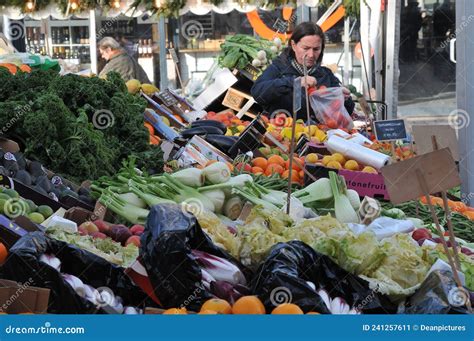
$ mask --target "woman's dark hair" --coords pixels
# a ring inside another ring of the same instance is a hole
[[[295,54],[291,46],[291,41],[295,42],[296,45],[303,37],[316,35],[320,37],[322,42],[321,51],[320,55],[317,61],[316,60],[317,64],[320,64],[323,58],[324,51],[325,45],[325,36],[320,26],[312,22],[303,22],[297,25],[292,34],[285,52],[291,57],[295,59]]]

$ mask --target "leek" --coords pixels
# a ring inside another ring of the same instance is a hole
[[[153,187],[154,190],[166,194],[163,197],[171,199],[177,203],[183,203],[185,202],[189,204],[197,201],[203,208],[213,212],[215,211],[215,207],[212,201],[207,197],[194,188],[185,185],[180,182],[168,174],[164,174],[162,179],[160,180],[164,187],[156,186]]]
[[[193,187],[202,187],[204,184],[204,175],[202,171],[202,170],[195,168],[188,168],[176,172],[170,175],[174,178],[180,181],[182,184]]]
[[[350,189],[348,189],[347,192],[347,196],[351,204],[351,205],[354,209],[354,210],[358,211],[361,205],[361,201],[359,195],[357,191]]]
[[[247,184],[248,183],[252,183],[253,179],[251,175],[247,174],[242,174],[234,177],[231,177],[227,182],[208,186],[202,187],[198,189],[200,192],[205,191],[217,189],[221,189],[224,190],[225,194],[229,195],[233,187],[241,188]]]
[[[146,208],[147,205],[145,201],[141,199],[138,195],[132,192],[129,192],[121,194],[118,195],[120,198],[133,205],[142,208]]]
[[[246,199],[250,202],[256,205],[260,205],[269,210],[278,210],[278,207],[266,201],[259,198],[248,192],[238,188],[234,188],[232,191],[233,193],[238,194],[245,199]]]
[[[116,214],[127,220],[129,222],[135,224],[145,224],[149,213],[148,209],[144,209],[133,205],[127,202],[121,198],[116,194],[108,190],[105,190],[99,199],[99,203],[100,202],[109,209]]]
[[[346,194],[345,185],[344,179],[339,176],[334,172],[330,171],[329,174],[330,179],[330,183],[334,198],[335,212],[335,216],[337,220],[343,223],[359,223],[359,217],[358,215],[352,206]]]
[[[330,180],[327,178],[321,178],[304,188],[293,193],[293,196],[299,199],[304,204],[321,201],[327,201],[333,199],[333,193],[331,187]]]
[[[142,189],[139,185],[135,184],[132,183],[130,186],[130,190],[141,199],[151,208],[151,207],[159,204],[168,203],[174,203],[174,201],[167,199],[162,198],[149,193],[145,192],[144,187],[142,192],[141,188]]]
[[[233,196],[226,201],[223,212],[225,216],[232,220],[236,220],[240,215],[242,211],[243,207],[242,199],[238,196]]]
[[[202,173],[207,181],[211,184],[218,184],[227,182],[230,179],[231,175],[229,167],[223,162],[216,162],[206,167],[202,170]]]
[[[219,213],[220,213],[224,205],[225,201],[225,195],[223,191],[218,189],[207,191],[200,193],[204,195],[214,204],[215,210],[214,212]]]

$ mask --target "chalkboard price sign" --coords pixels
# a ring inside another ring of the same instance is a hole
[[[375,121],[374,126],[376,139],[380,141],[386,141],[403,140],[407,138],[407,135],[404,121],[402,118],[397,120],[391,120]]]

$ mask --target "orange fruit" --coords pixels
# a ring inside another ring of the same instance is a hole
[[[316,312],[309,312],[305,314],[309,315],[320,315],[320,313]]]
[[[357,171],[359,168],[359,164],[354,160],[349,160],[345,162],[344,167],[344,168],[348,170]]]
[[[294,157],[293,159],[292,168],[297,171],[301,171],[301,166],[304,166],[304,161],[302,162],[300,158]],[[290,159],[289,159],[285,161],[285,169],[289,169],[290,168],[289,163],[290,165]]]
[[[298,174],[300,179],[304,179],[305,173],[302,169]]]
[[[257,296],[243,296],[237,300],[234,304],[232,308],[232,314],[265,314],[266,312],[265,308],[263,304]]]
[[[306,162],[311,163],[316,163],[318,160],[319,159],[317,154],[315,153],[311,153],[307,155],[306,156],[305,158]]]
[[[8,251],[6,247],[3,243],[0,243],[0,264],[3,264],[6,260],[8,256]]]
[[[274,309],[273,310],[271,314],[282,314],[286,315],[295,314],[304,314],[300,307],[299,307],[295,304],[289,303],[285,303],[278,306]]]
[[[264,172],[264,170],[262,168],[258,167],[252,167],[252,168],[251,172],[256,175],[263,174]]]
[[[269,164],[266,169],[265,171],[265,175],[267,176],[271,176],[272,174],[277,173],[281,175],[283,173],[284,169],[281,165],[275,164]]]
[[[202,310],[197,314],[210,315],[218,314],[218,313],[212,310]]]
[[[150,123],[146,122],[144,122],[145,129],[146,128],[147,128],[149,132],[150,136],[154,135],[154,128]]]
[[[253,159],[251,163],[252,163],[252,166],[257,167],[258,167],[264,170],[267,167],[268,163],[267,159],[266,159],[263,157],[258,157],[254,159]]]
[[[187,314],[187,310],[184,306],[183,308],[172,308],[168,309],[163,312],[163,315],[168,315],[166,314],[173,315],[182,315]]]
[[[158,136],[154,135],[150,135],[150,144],[155,145],[159,145],[161,141],[161,140]]]
[[[210,299],[205,302],[202,306],[201,308],[201,312],[204,311],[208,310],[213,311],[220,314],[231,314],[232,312],[232,308],[230,304],[225,300],[216,298],[212,299]]]
[[[362,172],[370,173],[374,174],[378,174],[377,169],[376,171],[373,167],[369,166],[365,166],[362,170]]]
[[[293,170],[291,176],[292,182],[299,182],[299,176],[297,171],[295,170]],[[283,179],[287,179],[289,176],[289,170],[285,170],[281,175]]]
[[[334,161],[336,161],[340,163],[341,165],[345,163],[346,161],[344,156],[340,153],[334,153],[332,156]]]
[[[338,169],[338,170],[342,169],[342,167],[340,163],[336,161],[330,161],[326,166],[329,168]]]
[[[286,166],[285,165],[285,161],[281,156],[277,155],[273,155],[268,158],[268,164],[276,164],[281,166],[282,167]]]

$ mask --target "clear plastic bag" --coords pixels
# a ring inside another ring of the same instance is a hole
[[[309,102],[319,122],[326,125],[332,129],[344,128],[349,130],[353,128],[354,125],[352,120],[344,105],[344,96],[342,87],[333,87],[329,88],[309,89]]]

